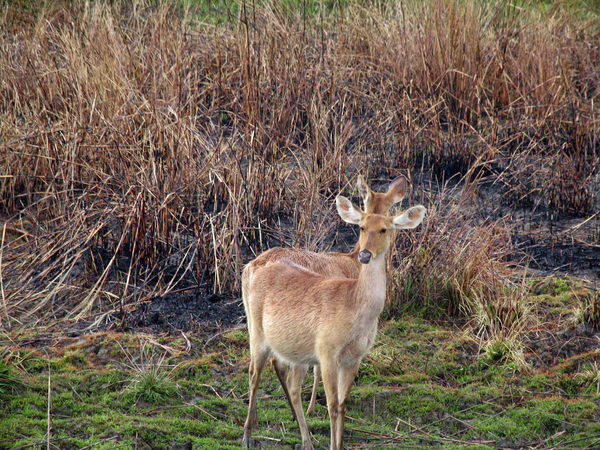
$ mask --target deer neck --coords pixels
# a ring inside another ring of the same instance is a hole
[[[386,261],[385,252],[379,255],[368,264],[360,264],[360,271],[358,279],[356,291],[358,306],[368,310],[377,318],[382,311],[385,303],[386,295]]]

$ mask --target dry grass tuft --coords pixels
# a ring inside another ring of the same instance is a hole
[[[389,302],[385,312],[390,316],[401,315],[408,312],[418,314],[432,320],[462,318],[468,318],[502,298],[514,287],[509,278],[514,274],[512,258],[515,252],[511,240],[511,228],[503,221],[485,221],[478,224],[464,216],[465,202],[470,202],[467,190],[446,187],[433,199],[428,211],[426,227],[410,235],[403,235],[394,262],[399,268],[392,273],[389,291]]]
[[[578,301],[579,305],[576,310],[575,313],[576,318],[582,322],[591,325],[592,329],[600,330],[600,293],[597,289],[585,292],[584,294],[578,297]]]

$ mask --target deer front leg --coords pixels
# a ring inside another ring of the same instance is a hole
[[[330,419],[331,441],[330,450],[337,450],[341,449],[341,442],[338,442],[338,434],[337,430],[339,410],[338,389],[338,365],[331,359],[326,361],[321,358],[321,371],[325,393],[326,394],[327,406]]]
[[[340,367],[338,374],[338,397],[339,405],[336,430],[337,432],[336,442],[338,442],[339,448],[341,450],[342,446],[345,418],[347,405],[351,389],[360,364],[360,361],[353,365],[348,367]]]

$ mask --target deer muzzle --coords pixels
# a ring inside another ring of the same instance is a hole
[[[361,262],[363,264],[369,264],[372,258],[372,256],[371,252],[367,250],[364,250],[360,252],[358,256],[359,262]]]

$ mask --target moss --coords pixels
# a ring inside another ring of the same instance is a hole
[[[445,450],[489,450],[497,448],[493,446],[488,446],[484,444],[466,444],[468,445],[462,444],[447,444],[442,447]]]
[[[248,335],[246,330],[238,329],[227,332],[223,336],[223,342],[227,344],[243,347],[248,345]]]
[[[546,295],[551,297],[555,297],[570,293],[581,286],[581,282],[577,279],[562,277],[549,277],[532,281],[531,291],[535,295]]]

